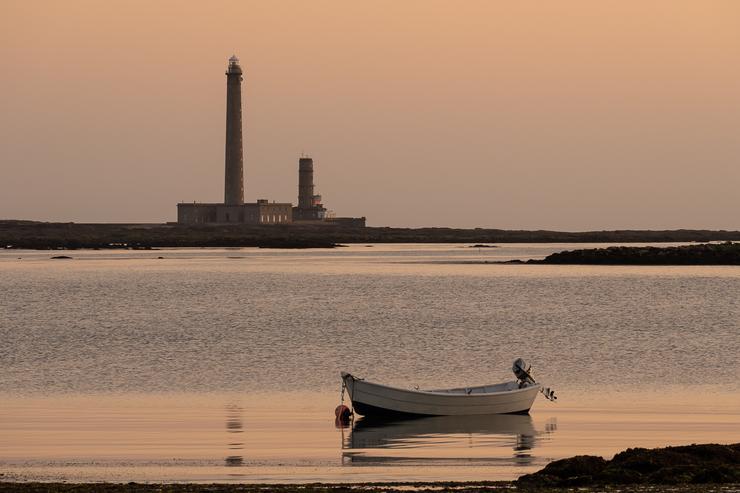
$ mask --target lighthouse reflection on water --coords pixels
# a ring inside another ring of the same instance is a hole
[[[226,408],[226,429],[229,438],[228,443],[228,454],[225,458],[225,466],[230,467],[240,467],[244,465],[244,457],[242,454],[244,449],[243,428],[243,410],[240,405],[230,404]],[[238,475],[236,472],[229,475]]]

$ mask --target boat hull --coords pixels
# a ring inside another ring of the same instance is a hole
[[[356,413],[365,416],[391,417],[398,416],[444,416],[467,415],[516,414],[528,414],[541,386],[536,384],[523,388],[487,393],[455,393],[443,391],[415,391],[386,386],[358,379],[347,373],[342,376]]]

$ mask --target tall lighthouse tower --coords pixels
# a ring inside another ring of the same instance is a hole
[[[242,132],[242,116],[241,93],[242,70],[239,64],[239,59],[234,55],[229,60],[227,72],[226,132],[225,155],[225,187],[224,204],[229,205],[244,205],[243,151]]]

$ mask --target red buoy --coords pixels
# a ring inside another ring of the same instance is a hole
[[[335,423],[339,426],[345,426],[348,424],[353,413],[349,407],[345,405],[340,405],[335,408]]]

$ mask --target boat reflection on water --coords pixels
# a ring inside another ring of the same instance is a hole
[[[550,420],[542,431],[536,429],[530,415],[489,415],[485,416],[442,416],[387,420],[362,418],[355,419],[349,432],[343,434],[342,461],[348,465],[386,465],[410,463],[446,463],[532,465],[536,459],[532,452],[545,437],[556,430],[556,423]]]

